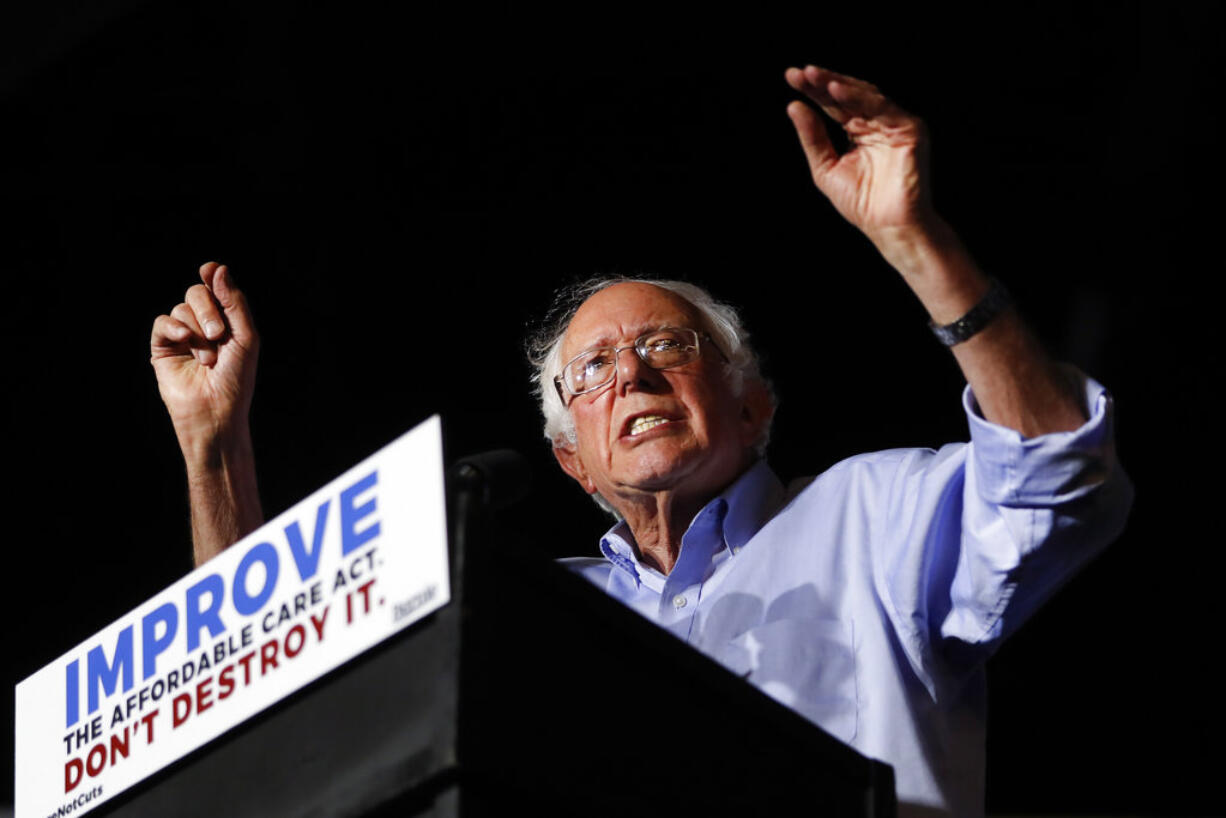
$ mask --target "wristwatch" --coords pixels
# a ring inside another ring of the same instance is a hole
[[[989,289],[982,299],[960,318],[953,322],[945,325],[938,325],[930,321],[929,327],[940,342],[947,346],[952,346],[967,340],[979,332],[1011,304],[1011,298],[1008,292],[997,279],[991,278]]]

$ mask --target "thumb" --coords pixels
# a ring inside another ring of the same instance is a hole
[[[824,192],[826,179],[831,169],[839,159],[837,152],[831,142],[825,127],[816,113],[801,101],[794,101],[788,105],[787,111],[796,129],[802,147],[808,161],[814,182]]]
[[[244,347],[248,347],[255,341],[256,335],[253,321],[245,297],[241,291],[235,287],[231,274],[227,266],[222,265],[217,267],[212,277],[211,289],[223,311],[235,339]]]

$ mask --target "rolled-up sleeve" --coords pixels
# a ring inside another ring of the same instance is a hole
[[[1132,502],[1134,488],[1115,457],[1112,399],[1101,384],[1077,372],[1088,420],[1076,430],[1025,438],[1015,430],[991,423],[980,415],[969,386],[963,396],[971,437],[962,490],[962,523],[952,581],[948,591],[929,589],[929,601],[937,608],[949,607],[940,621],[940,637],[974,645],[993,646],[1015,629],[1068,578],[1121,532]],[[948,602],[930,596],[948,593]]]

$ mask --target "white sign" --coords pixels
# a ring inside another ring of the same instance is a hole
[[[88,811],[445,604],[450,599],[440,423],[434,416],[16,686],[15,818],[76,815]]]

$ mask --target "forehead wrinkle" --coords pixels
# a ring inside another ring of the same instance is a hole
[[[563,358],[567,360],[584,351],[597,347],[620,345],[623,340],[632,341],[645,333],[668,326],[693,328],[701,332],[709,331],[700,311],[683,298],[669,290],[652,286],[654,290],[662,295],[662,299],[645,310],[623,305],[620,309],[605,308],[601,310],[596,326],[602,328],[600,335],[579,346],[572,334],[572,326],[592,301],[616,289],[619,284],[591,296],[576,312],[567,328],[562,345],[563,351],[570,350]],[[621,313],[632,319],[636,311],[645,312],[650,317],[638,319],[628,324],[614,313]],[[594,323],[587,315],[581,315],[585,322]],[[672,315],[666,318],[658,318],[661,312]]]
[[[677,327],[679,324],[666,322],[662,323],[652,322],[642,324],[636,327],[632,327],[616,335],[604,333],[597,337],[593,342],[582,347],[577,354],[599,348],[616,347],[623,346],[622,341],[631,342],[646,334],[668,327]]]

